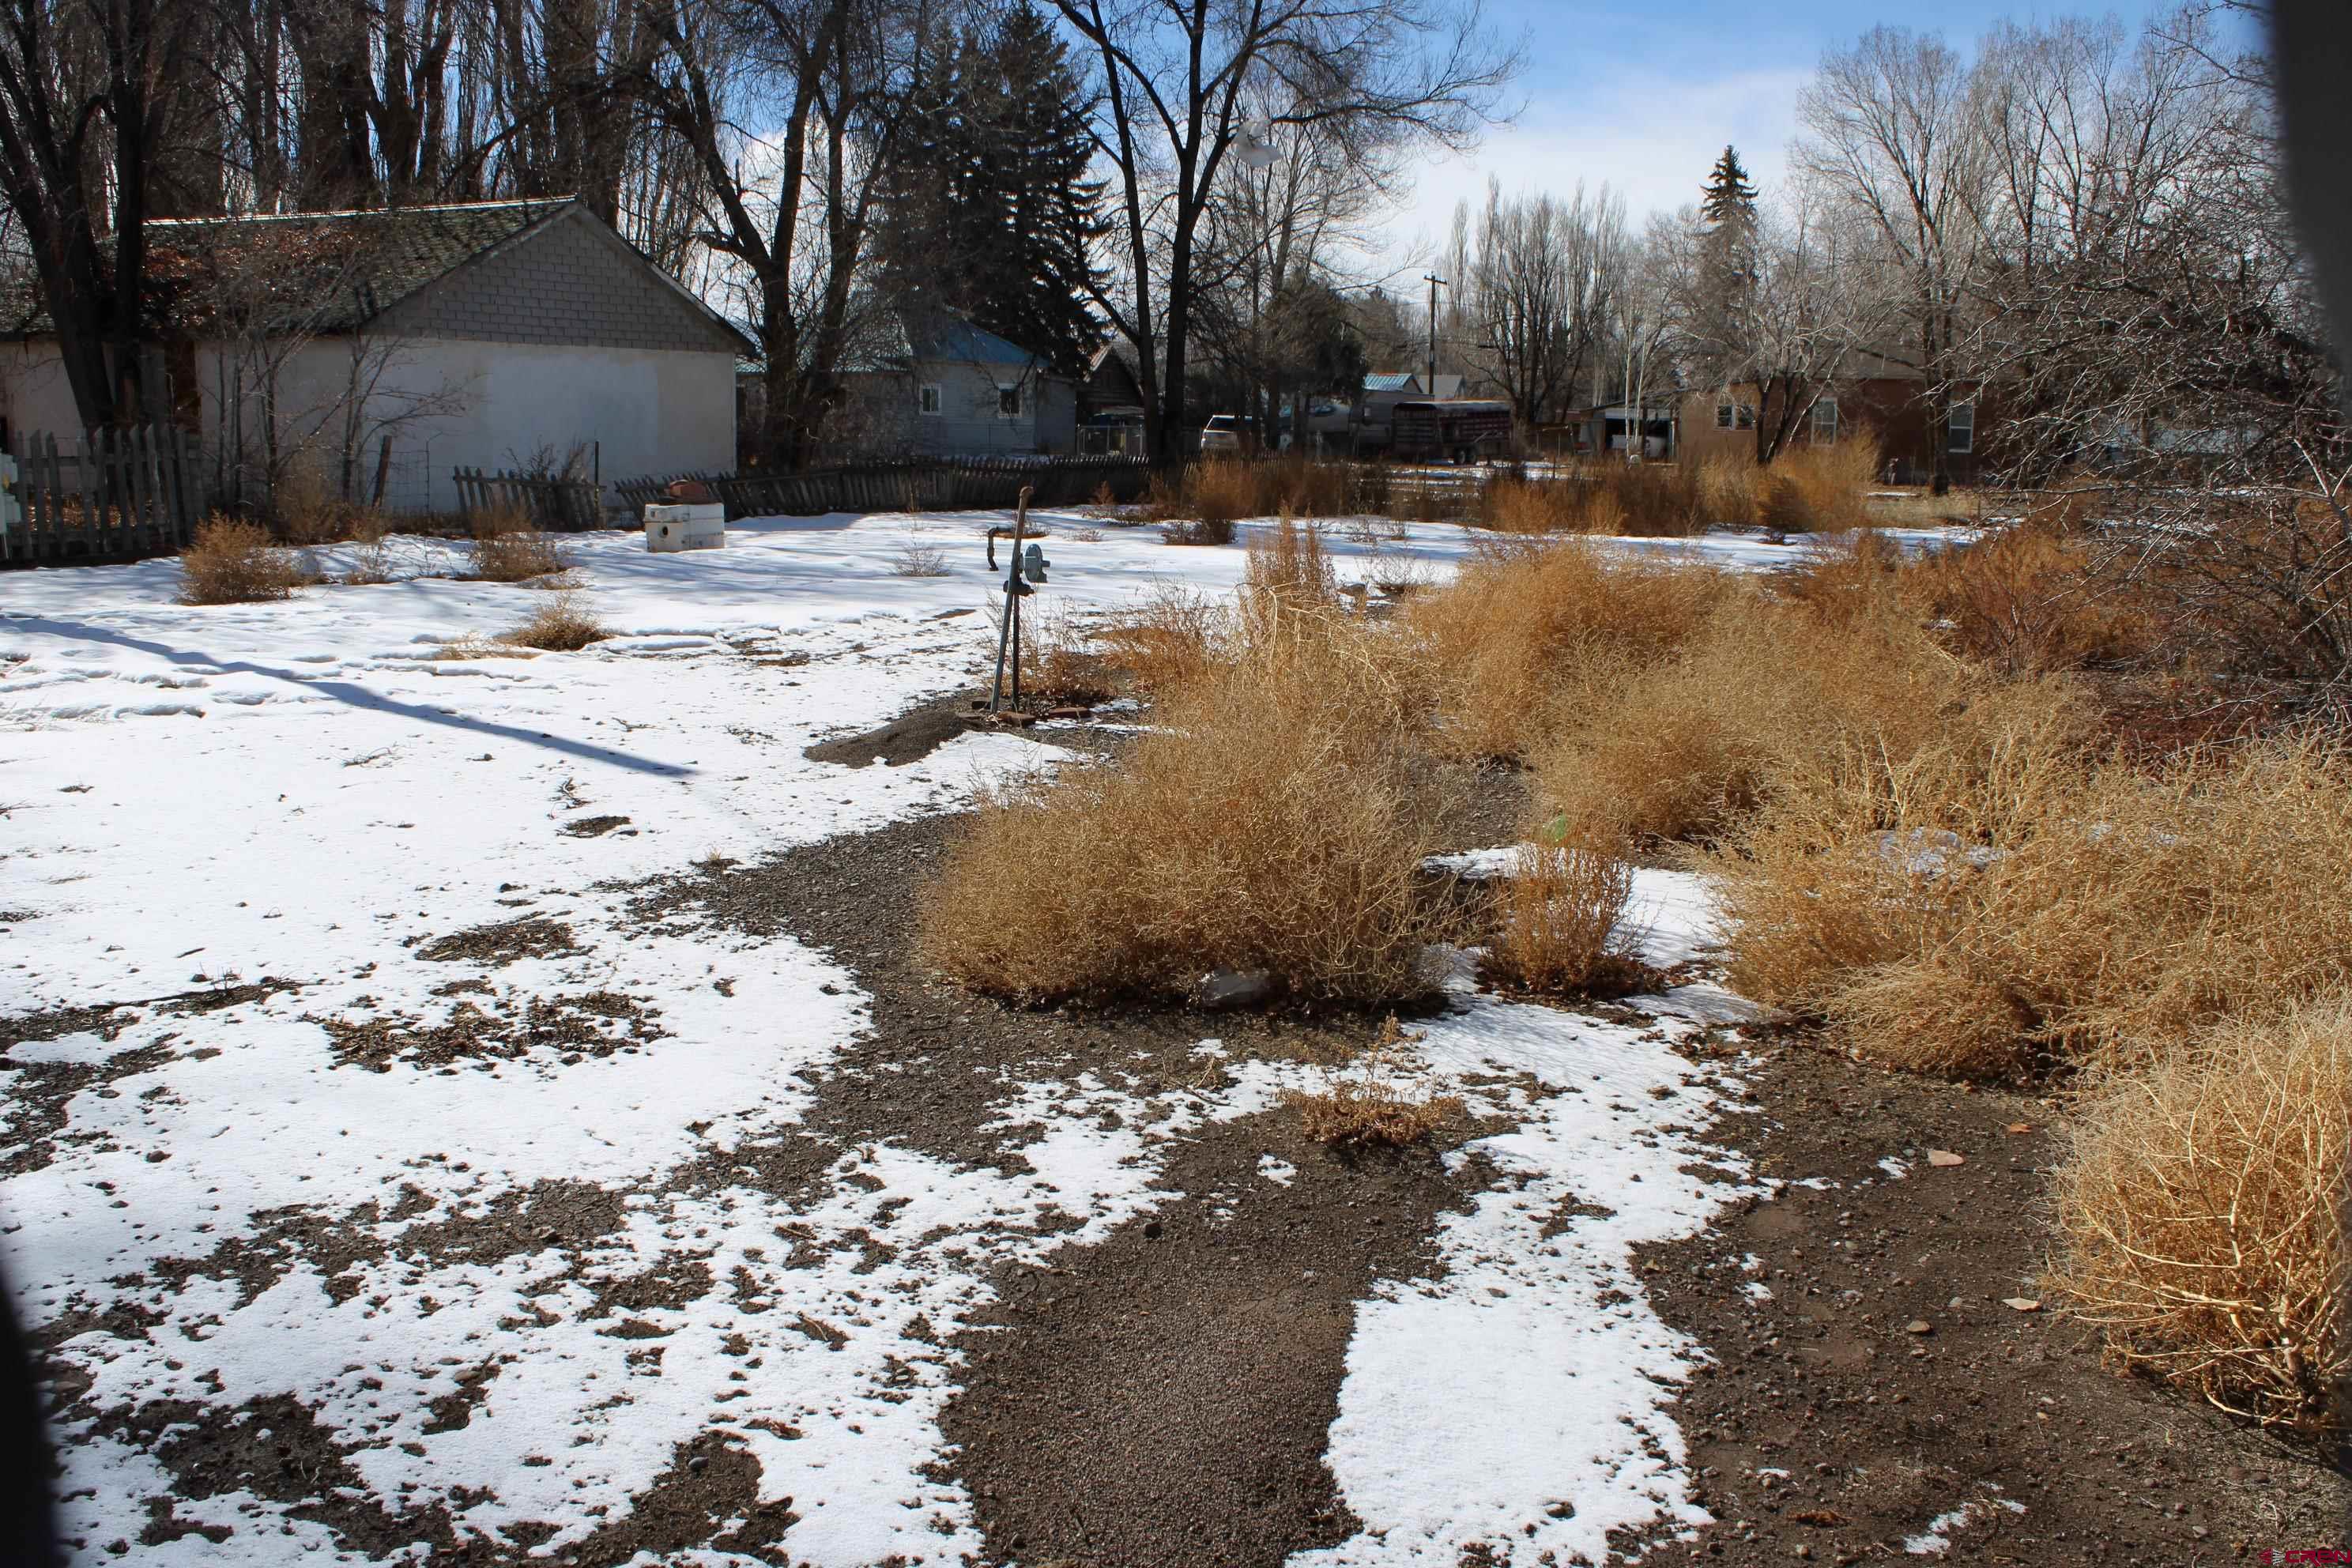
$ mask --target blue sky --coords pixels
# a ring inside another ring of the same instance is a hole
[[[1490,174],[1507,191],[1570,191],[1580,178],[1622,191],[1636,226],[1647,212],[1695,201],[1709,164],[1727,142],[1738,146],[1752,174],[1767,184],[1782,176],[1795,122],[1795,98],[1826,47],[1843,47],[1879,22],[1935,31],[1965,52],[1991,23],[2009,16],[2026,23],[2073,15],[2116,15],[2135,27],[2174,5],[2141,0],[2075,7],[2001,4],[1994,0],[1930,0],[1904,5],[1889,0],[1675,0],[1668,6],[1600,0],[1487,0],[1489,16],[1506,35],[1526,34],[1528,68],[1510,97],[1520,106],[1515,123],[1494,132],[1467,157],[1435,160],[1419,174],[1411,204],[1395,223],[1392,258],[1402,264],[1444,242],[1456,200],[1481,201]]]

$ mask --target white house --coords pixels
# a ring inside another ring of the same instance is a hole
[[[643,473],[735,466],[735,363],[751,347],[744,336],[572,197],[255,217],[152,221],[149,240],[161,277],[150,386],[163,385],[157,412],[199,429],[213,485],[229,494],[293,479],[400,510],[450,510],[455,468],[513,469],[565,464],[609,481]],[[64,437],[80,427],[46,318],[37,306],[16,312],[14,342],[0,345],[0,415],[9,444],[42,429]]]
[[[842,444],[852,450],[883,456],[957,456],[999,454],[1071,454],[1077,447],[1077,383],[1053,371],[1045,357],[949,313],[892,314],[882,323],[882,341],[845,369],[841,377],[847,396],[841,416]]]

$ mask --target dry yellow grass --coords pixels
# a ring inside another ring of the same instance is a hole
[[[1874,485],[1881,454],[1874,437],[1859,432],[1827,445],[1796,447],[1781,453],[1767,471],[1778,482],[1784,481],[1792,492],[1807,528],[1815,531],[1841,531],[1868,526],[1872,520],[1865,497]]]
[[[2352,760],[2317,737],[2290,737],[2224,751],[2182,752],[2154,771],[2083,754],[2065,702],[2044,702],[2047,684],[1997,689],[1935,743],[1898,761],[1859,737],[1828,748],[1775,782],[1772,805],[1745,835],[1710,858],[1738,933],[1731,977],[1748,995],[1835,1019],[1856,1047],[1888,1065],[1962,1076],[2003,1076],[2068,1063],[2110,1066],[2160,1053],[2200,1028],[2230,1019],[2259,1020],[2352,984]]]
[[[1303,1133],[1313,1142],[1344,1149],[1405,1146],[1421,1141],[1464,1117],[1461,1099],[1414,1091],[1405,1081],[1399,1058],[1404,1047],[1422,1037],[1402,1030],[1391,1014],[1375,1042],[1351,1068],[1327,1074],[1320,1089],[1286,1091],[1282,1098],[1300,1116]]]
[[[1947,628],[1946,639],[1959,651],[1990,668],[2012,674],[2125,665],[2149,656],[2158,632],[2147,609],[2126,595],[2126,585],[2095,570],[2086,544],[2051,527],[2006,527],[1966,546],[1934,551],[1902,568],[1898,588],[1926,616]]]
[[[1489,978],[1509,987],[1547,996],[1621,993],[1640,973],[1613,935],[1633,889],[1632,868],[1608,846],[1572,842],[1538,842],[1521,845],[1497,895],[1497,929],[1488,949],[1486,970]]]
[[[1570,541],[1487,555],[1465,566],[1451,588],[1413,597],[1404,615],[1426,682],[1436,695],[1443,719],[1435,745],[1455,755],[1517,757],[1559,729],[1592,699],[1598,686],[1664,657],[1688,640],[1725,599],[1750,589],[1710,569],[1621,560],[1581,542]]]
[[[1409,704],[1377,631],[1339,616],[1287,614],[1242,632],[1240,645],[1181,682],[1159,704],[1157,726],[1118,764],[1066,769],[1057,778],[1010,784],[984,803],[923,901],[921,947],[937,968],[978,991],[1027,999],[1185,994],[1209,971],[1268,972],[1281,993],[1313,1001],[1372,1004],[1426,994],[1425,946],[1451,930],[1442,889],[1432,889],[1421,861],[1439,849],[1428,793],[1407,741]]]
[[[1273,608],[1311,608],[1328,605],[1337,598],[1336,576],[1318,528],[1313,522],[1298,523],[1286,511],[1273,529],[1257,531],[1250,539],[1243,588],[1244,597]]]
[[[1704,840],[1759,805],[1767,777],[1843,736],[1866,735],[1881,753],[1901,759],[1942,732],[1951,719],[1995,684],[1959,665],[1901,613],[1890,592],[1874,589],[1789,605],[1751,590],[1725,595],[1669,656],[1641,662],[1621,659],[1606,694],[1532,752],[1541,806],[1565,815],[1576,829],[1652,840]]]
[[[478,580],[519,584],[565,571],[568,564],[555,542],[518,513],[485,512],[473,518],[472,573]]]
[[[597,619],[587,605],[574,591],[555,592],[525,625],[500,636],[499,641],[517,647],[549,651],[576,651],[614,634]]]
[[[1109,618],[1094,629],[1092,643],[1114,667],[1125,672],[1138,689],[1149,693],[1168,692],[1203,672],[1234,628],[1235,617],[1231,606],[1195,589],[1177,584],[1164,585],[1134,609]]]
[[[2079,1317],[2101,1328],[2114,1360],[2193,1388],[2221,1408],[2268,1424],[2313,1428],[2346,1421],[2345,1395],[2352,1390],[2352,1330],[2344,1313],[2352,1291],[2352,1001],[2341,993],[2316,998],[2273,1021],[2225,1025],[2106,1084],[2078,1105],[2054,1193],[2059,1246],[2049,1283]]]
[[[299,562],[289,551],[271,543],[268,534],[257,524],[215,516],[197,527],[193,541],[179,555],[184,576],[178,601],[193,606],[286,600],[306,579]]]

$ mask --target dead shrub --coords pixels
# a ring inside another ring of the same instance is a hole
[[[379,585],[392,581],[392,559],[387,544],[380,533],[374,539],[356,542],[350,552],[350,562],[340,580],[343,585]]]
[[[1928,553],[1902,568],[1899,588],[1946,629],[1946,641],[1969,657],[2010,675],[2122,666],[2149,658],[2158,638],[2154,620],[2126,584],[2103,580],[2083,542],[2031,526],[2004,528],[1980,540]]]
[[[1809,531],[1843,531],[1871,525],[1867,497],[1874,485],[1882,451],[1874,435],[1855,432],[1830,444],[1797,446],[1780,453],[1767,472],[1792,487]]]
[[[1570,840],[1556,841],[1549,833],[1519,847],[1497,896],[1497,931],[1489,945],[1485,969],[1490,980],[1507,987],[1548,996],[1619,994],[1637,981],[1643,968],[1623,949],[1614,934],[1633,892],[1633,868],[1608,846]]]
[[[1162,587],[1135,609],[1108,618],[1095,628],[1092,642],[1116,668],[1125,671],[1139,688],[1148,692],[1167,692],[1204,673],[1235,624],[1230,606],[1199,591],[1173,584]]]
[[[1385,1022],[1380,1035],[1351,1069],[1328,1073],[1319,1089],[1285,1091],[1282,1101],[1300,1114],[1302,1132],[1313,1142],[1343,1149],[1408,1146],[1462,1119],[1465,1106],[1458,1097],[1414,1093],[1403,1080],[1400,1058],[1406,1047],[1423,1037],[1402,1030],[1393,1014]]]
[[[568,563],[554,540],[538,530],[527,514],[504,510],[476,513],[472,521],[474,538],[472,549],[473,575],[477,580],[503,583],[523,583],[566,571]]]
[[[1033,597],[1023,611],[1022,679],[1024,699],[1046,706],[1074,705],[1089,706],[1109,700],[1115,693],[1111,677],[1111,660],[1095,646],[1090,627],[1061,602],[1047,603]]]
[[[1664,657],[1694,635],[1725,597],[1748,590],[1724,574],[1700,567],[1619,559],[1594,546],[1572,542],[1496,547],[1464,567],[1451,586],[1412,598],[1404,618],[1440,706],[1439,748],[1455,755],[1516,757],[1566,725],[1568,714],[1590,704],[1601,684]]]
[[[937,578],[950,574],[945,551],[940,546],[915,542],[908,542],[900,545],[893,554],[891,571],[894,575],[910,578]]]
[[[1617,676],[1611,689],[1531,753],[1541,806],[1564,815],[1575,830],[1644,840],[1710,841],[1762,805],[1768,779],[1843,737],[1866,735],[1885,755],[1903,759],[1937,738],[1982,688],[1903,617],[1885,609],[1824,619],[1811,606],[1778,603],[1753,590],[1727,595],[1671,655],[1633,665]]]
[[[1230,520],[1197,519],[1164,524],[1161,530],[1162,539],[1169,544],[1180,546],[1219,546],[1231,544],[1235,535],[1235,524]]]
[[[1489,480],[1480,493],[1478,519],[1480,525],[1505,533],[1529,535],[1567,533],[1665,537],[1695,536],[1708,525],[1698,471],[1684,465],[1597,460],[1569,464],[1558,477],[1542,479],[1504,474]]]
[[[274,545],[261,526],[215,515],[197,527],[192,542],[179,555],[184,576],[178,601],[190,606],[283,601],[308,580],[301,564],[290,551]]]
[[[1898,760],[1859,737],[1826,746],[1773,782],[1774,801],[1750,830],[1712,858],[1738,938],[1731,978],[1747,995],[1836,1020],[1857,1048],[1893,1066],[1978,1078],[2130,1063],[2223,1020],[2265,1021],[2312,997],[2352,987],[2352,759],[2309,734],[2172,756],[2154,769],[2082,752],[2078,700],[2052,705],[2045,682],[1997,689],[1970,706],[1937,742]]]
[[[1314,1002],[1371,1004],[1420,996],[1433,988],[1422,955],[1451,925],[1443,889],[1432,889],[1421,862],[1439,848],[1426,772],[1412,765],[1405,698],[1375,630],[1349,617],[1297,614],[1245,632],[1241,647],[1202,667],[1160,701],[1157,724],[1118,765],[1066,768],[1057,777],[1009,783],[986,800],[923,899],[920,944],[934,965],[972,989],[1027,1000],[1184,994],[1208,971],[1266,972],[1280,994]]]
[[[1787,474],[1776,474],[1769,477],[1765,488],[1759,522],[1767,534],[1775,540],[1785,540],[1789,534],[1814,531],[1815,517],[1804,490]]]
[[[1244,596],[1279,608],[1310,608],[1330,605],[1337,597],[1336,575],[1318,526],[1311,522],[1300,524],[1286,512],[1274,529],[1255,531],[1249,542],[1243,588]]]
[[[2352,1183],[2352,1001],[2340,994],[2315,999],[2273,1021],[2226,1025],[2101,1088],[2077,1106],[2053,1192],[2059,1246],[2049,1284],[2080,1318],[2100,1328],[2114,1362],[2195,1389],[2220,1408],[2260,1422],[2309,1429],[2345,1425],[2352,1385],[2352,1331],[2344,1310],[2352,1294],[2352,1233],[2347,1185]]]
[[[576,651],[614,634],[597,619],[577,592],[558,592],[521,626],[501,636],[499,640],[513,646],[548,651]]]
[[[1590,508],[1583,504],[1582,488],[1574,480],[1537,480],[1504,476],[1490,480],[1482,490],[1480,526],[1507,533],[1535,535],[1578,531],[1615,531],[1589,528]]]
[[[1725,528],[1747,528],[1758,523],[1760,514],[1756,469],[1750,453],[1718,453],[1685,456],[1685,462],[1695,469],[1700,513],[1707,523]]]

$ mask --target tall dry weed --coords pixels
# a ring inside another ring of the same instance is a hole
[[[307,580],[301,563],[292,552],[274,544],[267,531],[257,524],[215,516],[198,525],[191,543],[179,555],[183,576],[178,602],[194,606],[284,600]]]
[[[1497,929],[1488,946],[1486,971],[1489,978],[1512,988],[1543,995],[1564,996],[1618,994],[1640,973],[1615,934],[1633,893],[1633,869],[1612,845],[1539,837],[1516,850],[1511,869],[1497,891]]]
[[[1725,574],[1701,567],[1625,560],[1579,541],[1495,549],[1463,568],[1454,585],[1412,598],[1404,615],[1423,678],[1437,699],[1442,721],[1435,745],[1456,755],[1518,757],[1568,723],[1568,715],[1601,698],[1603,687],[1682,647],[1726,598],[1748,590]]]
[[[474,577],[486,582],[520,583],[550,576],[566,570],[569,563],[554,540],[539,530],[528,516],[519,511],[498,510],[477,513],[472,520],[474,537],[471,552]]]
[[[1749,995],[1834,1019],[1861,1050],[1893,1066],[1966,1076],[2003,1076],[2062,1067],[2128,1065],[2223,1020],[2265,1021],[2312,997],[2352,986],[2352,760],[2315,735],[2178,754],[2154,769],[2084,755],[2074,725],[2036,700],[2042,684],[2001,689],[1960,731],[1903,761],[1854,743],[1827,750],[1780,782],[1770,812],[1713,859],[1737,936],[1732,978]]]
[[[2352,997],[2319,996],[2272,1021],[2226,1024],[2107,1083],[2075,1107],[2053,1196],[2059,1244],[2048,1283],[2078,1317],[2100,1328],[2115,1362],[2195,1389],[2221,1408],[2267,1424],[2314,1429],[2352,1421],[2352,1328],[2345,1310],[2352,1293]]]
[[[1157,724],[1118,765],[1066,769],[1057,778],[1011,784],[985,804],[924,899],[922,948],[938,968],[977,991],[1032,1000],[1184,994],[1211,971],[1265,972],[1279,994],[1312,1001],[1368,1005],[1424,995],[1432,986],[1423,952],[1451,926],[1441,889],[1432,889],[1421,862],[1438,848],[1433,799],[1408,740],[1410,705],[1380,632],[1348,617],[1298,614],[1265,617],[1224,657],[1203,664],[1160,702]]]
[[[1337,597],[1336,574],[1325,548],[1320,529],[1314,522],[1299,523],[1285,512],[1274,529],[1256,531],[1249,542],[1243,589],[1244,596],[1274,607],[1311,608],[1328,606]]]

